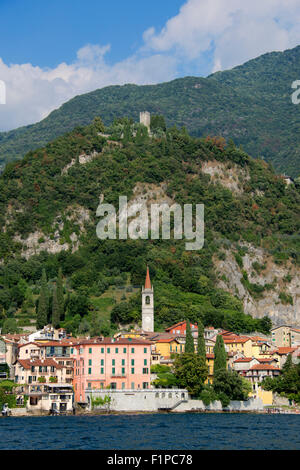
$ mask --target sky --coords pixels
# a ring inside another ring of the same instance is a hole
[[[62,104],[77,95],[110,85],[127,83],[150,84],[168,81],[183,76],[206,76],[215,71],[231,68],[267,52],[284,50],[300,45],[300,0],[220,0],[153,0],[146,2],[139,0],[31,0],[0,0],[0,131],[5,131],[39,121]],[[4,87],[6,99],[4,105],[3,92]]]

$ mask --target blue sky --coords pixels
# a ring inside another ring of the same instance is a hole
[[[5,63],[16,63],[20,64],[28,62],[43,67],[53,67],[64,61],[71,62],[76,59],[76,51],[86,44],[111,44],[111,50],[107,56],[107,62],[112,63],[123,59],[142,45],[142,35],[145,30],[154,25],[159,29],[163,27],[167,20],[176,15],[184,2],[180,0],[153,0],[149,2],[138,0],[121,1],[109,0],[0,0],[0,15],[1,19],[0,40],[0,56]]]
[[[6,104],[1,104],[3,100],[0,95],[0,132],[39,121],[72,97],[109,85],[130,83],[143,84],[157,83],[188,75],[205,76],[213,72],[234,67],[266,52],[286,50],[300,44],[300,0],[252,0],[248,2],[243,0],[152,0],[148,2],[135,0],[112,0],[108,1],[96,0],[0,0],[0,93],[4,83],[6,90]]]

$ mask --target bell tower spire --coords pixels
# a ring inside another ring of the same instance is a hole
[[[142,330],[149,332],[154,332],[154,291],[151,283],[149,271],[149,267],[147,265],[147,270],[146,274],[145,285],[142,289]]]

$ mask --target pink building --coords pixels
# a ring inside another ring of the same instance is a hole
[[[97,338],[80,340],[71,346],[71,356],[74,361],[74,377],[73,382],[76,402],[85,402],[85,389],[102,389],[106,388],[117,389],[146,389],[150,387],[150,370],[151,342],[133,338]]]

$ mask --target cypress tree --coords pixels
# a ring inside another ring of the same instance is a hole
[[[289,371],[293,366],[292,358],[291,354],[288,354],[288,355],[284,364],[282,368],[282,370],[283,374]]]
[[[200,319],[198,322],[198,337],[197,352],[200,357],[204,359],[205,363],[206,361],[206,351],[204,335],[204,327]]]
[[[63,320],[64,316],[64,297],[63,284],[62,271],[60,267],[58,273],[56,288],[57,286],[57,298],[59,313],[59,319],[60,321]]]
[[[49,302],[49,296],[47,284],[47,278],[46,273],[44,268],[42,274],[41,287],[40,294],[38,302],[37,313],[37,328],[40,329],[44,327],[47,323],[48,318]]]
[[[194,340],[191,331],[190,322],[188,318],[186,321],[186,335],[185,348],[185,352],[188,353],[194,353]]]
[[[58,304],[57,291],[56,284],[53,289],[53,293],[52,310],[52,324],[54,328],[58,328],[59,327],[60,317],[59,305]]]
[[[214,347],[214,376],[217,371],[222,370],[227,370],[227,354],[226,352],[224,343],[222,335],[218,335],[216,341],[216,343]]]

